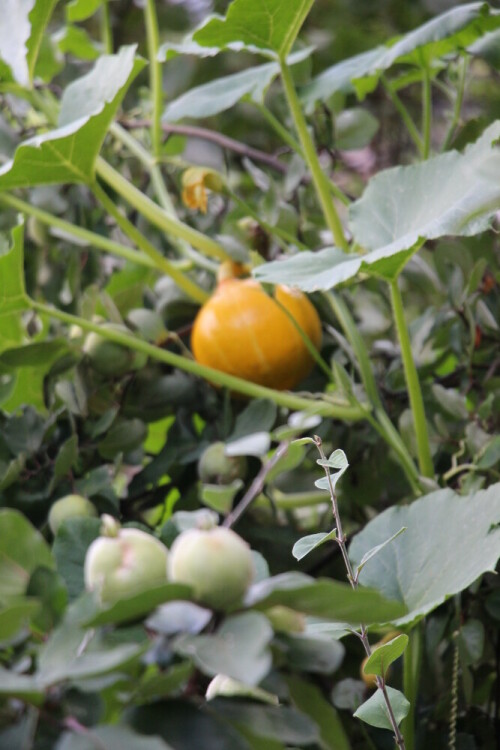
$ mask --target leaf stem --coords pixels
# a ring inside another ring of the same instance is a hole
[[[209,294],[190,279],[183,273],[169,260],[158,251],[147,239],[119,210],[115,204],[99,184],[95,182],[91,187],[92,192],[110,216],[114,218],[118,225],[137,246],[147,256],[154,262],[157,268],[172,278],[175,282],[189,297],[202,304],[208,299]]]
[[[96,171],[98,176],[154,225],[169,234],[188,242],[204,254],[222,260],[229,260],[230,256],[218,242],[170,215],[133,185],[101,157],[96,159]]]
[[[296,153],[304,159],[305,159],[305,154],[300,144],[280,122],[272,112],[265,105],[258,102],[253,102],[266,121],[286,145],[287,145]]]
[[[400,345],[403,364],[417,441],[418,457],[420,470],[423,476],[430,478],[434,478],[434,471],[430,448],[428,430],[425,415],[423,399],[417,370],[411,348],[411,344],[408,329],[406,323],[402,298],[396,279],[390,283],[392,310]]]
[[[335,540],[338,544],[343,557],[349,582],[351,586],[355,591],[358,587],[357,575],[355,575],[347,552],[346,537],[343,531],[339,512],[335,488],[332,482],[329,466],[324,464],[323,468],[328,482],[332,505],[333,513],[337,531],[337,535]],[[395,718],[390,699],[385,686],[385,679],[377,675],[376,680],[378,689],[381,691],[387,708],[391,725],[394,732],[394,737],[399,750],[406,750],[404,737]],[[361,623],[359,636],[368,657],[372,652],[365,625]],[[313,438],[321,459],[326,463],[326,456],[323,449],[321,438],[315,434]]]
[[[405,125],[421,156],[423,155],[424,146],[422,138],[408,110],[390,83],[385,76],[381,76],[381,80],[386,91],[393,104],[400,115]]]
[[[442,146],[442,152],[446,151],[450,145],[457,126],[460,120],[460,115],[464,97],[465,89],[466,76],[468,64],[468,60],[465,56],[461,58],[459,65],[459,69],[458,86],[456,91],[453,112],[449,127]]]
[[[113,54],[113,40],[111,24],[111,18],[109,4],[109,0],[104,0],[101,7],[101,35],[103,47],[105,54]]]
[[[109,329],[80,317],[62,311],[49,305],[32,300],[28,300],[31,309],[67,324],[80,326],[84,330],[95,332],[103,337],[134,350],[144,353],[151,358],[205,379],[215,385],[221,386],[253,398],[266,398],[281,406],[294,410],[305,411],[312,414],[349,421],[356,421],[362,418],[360,410],[344,402],[336,403],[319,399],[311,399],[286,391],[279,391],[247,381],[243,379],[214,369],[201,364],[185,356],[160,348],[138,338],[131,334]]]
[[[162,68],[158,59],[159,37],[158,19],[156,13],[155,0],[145,0],[144,10],[147,42],[149,63],[149,76],[150,90],[152,97],[152,116],[151,135],[152,149],[154,157],[157,158],[161,155],[162,139],[161,119],[163,102],[162,77]]]
[[[7,193],[0,193],[0,202],[25,214],[33,216],[45,224],[55,228],[75,238],[77,246],[81,244],[89,245],[93,248],[107,252],[131,262],[153,269],[158,269],[157,265],[150,257],[97,233],[91,231],[55,216],[14,196]]]
[[[422,651],[422,629],[420,623],[410,631],[408,645],[403,655],[403,677],[404,693],[410,704],[410,708],[407,716],[403,719],[402,726],[407,746],[407,750],[414,750],[415,746],[415,713],[421,665]]]
[[[326,223],[332,234],[336,245],[347,253],[348,245],[346,240],[340,219],[330,193],[330,187],[328,179],[322,170],[315,147],[308,130],[307,125],[293,82],[290,70],[285,61],[281,60],[281,73],[286,96],[289,106],[302,147],[305,159],[311,171],[311,176],[322,208]]]
[[[422,97],[423,101],[422,116],[423,145],[422,150],[422,159],[427,160],[430,154],[431,138],[432,112],[432,98],[431,77],[429,67],[425,66],[424,71],[424,75],[422,83]]]

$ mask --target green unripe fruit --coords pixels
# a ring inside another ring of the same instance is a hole
[[[225,444],[222,442],[215,442],[206,449],[201,456],[198,463],[198,473],[200,480],[204,483],[218,484],[225,485],[230,484],[236,479],[245,477],[247,469],[247,463],[245,457],[241,456],[235,456],[233,457],[225,455]]]
[[[168,554],[167,548],[158,540],[151,535],[135,528],[119,530],[114,537],[100,537],[92,542],[87,552],[84,567],[84,577],[86,589],[97,593],[101,602],[108,605],[137,594],[147,589],[167,583],[167,575],[166,571]]]
[[[264,611],[265,616],[269,619],[273,628],[276,632],[289,633],[301,633],[305,631],[306,621],[304,615],[288,607],[280,605],[276,605]]]
[[[224,609],[241,601],[254,576],[254,565],[250,547],[236,534],[230,529],[219,527],[208,530],[189,529],[176,538],[170,551],[168,567],[170,580],[191,586],[197,600],[214,609]]]
[[[95,517],[98,515],[95,506],[88,499],[76,494],[71,494],[57,500],[51,507],[49,512],[48,519],[49,526],[54,536],[56,535],[59,528],[64,521],[76,517]]]
[[[142,369],[147,361],[147,355],[141,352],[134,351],[122,345],[109,340],[97,333],[93,332],[86,337],[83,349],[88,358],[92,368],[102,375],[107,376],[121,376],[128,372]],[[106,330],[124,333],[131,333],[122,325],[108,324],[101,327]]]

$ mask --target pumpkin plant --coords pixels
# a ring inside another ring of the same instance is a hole
[[[144,748],[321,749],[494,747],[498,728],[499,587],[493,572],[500,557],[498,322],[500,307],[496,221],[500,205],[500,128],[496,95],[500,12],[486,3],[466,3],[429,18],[429,3],[400,4],[412,15],[358,4],[342,9],[320,0],[232,0],[224,14],[199,18],[194,4],[128,3],[119,0],[11,2],[0,20],[0,202],[3,208],[0,260],[0,748]]]

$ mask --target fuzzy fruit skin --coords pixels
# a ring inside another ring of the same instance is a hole
[[[245,477],[247,469],[247,463],[245,457],[241,456],[235,456],[233,457],[225,455],[225,444],[222,442],[215,442],[206,448],[199,459],[198,466],[198,473],[200,480],[204,483],[212,483],[224,485],[229,484],[236,479]]]
[[[88,499],[76,494],[70,494],[59,499],[51,506],[48,517],[49,526],[54,536],[56,535],[59,528],[65,520],[76,517],[97,517],[97,511],[94,505]]]
[[[216,610],[224,609],[233,604],[237,604],[242,598],[254,577],[254,565],[250,547],[236,534],[230,529],[218,527],[209,530],[189,529],[177,537],[170,550],[168,566],[169,579],[174,582],[183,583],[192,587],[195,598],[202,603]]]
[[[90,332],[86,338],[83,349],[88,358],[93,369],[101,375],[109,377],[117,377],[123,375],[127,372],[142,369],[147,361],[147,355],[133,350],[109,340],[95,332]],[[125,326],[108,324],[102,327],[111,331],[125,333],[131,333]]]
[[[138,529],[120,529],[116,537],[100,537],[92,542],[87,552],[84,567],[84,577],[86,589],[97,592],[101,602],[108,605],[139,593],[143,590],[166,583],[167,579],[166,571],[168,556],[168,550],[162,543],[151,535]]]
[[[233,279],[225,279],[198,313],[194,323],[191,341],[194,357],[200,363],[221,371],[261,385],[281,390],[293,388],[311,371],[313,360],[300,335],[283,310],[264,292],[259,283],[251,279]],[[286,309],[319,349],[321,341],[321,323],[314,307],[300,291],[279,285],[275,292],[275,297]]]

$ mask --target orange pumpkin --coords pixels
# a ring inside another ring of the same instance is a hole
[[[262,288],[259,283],[251,279],[228,278],[222,281],[211,298],[203,306],[195,319],[191,340],[194,357],[200,363],[221,371],[267,387],[283,390],[293,388],[311,371],[313,359],[298,331],[286,314]],[[304,294],[297,290],[279,285],[275,291],[275,297],[290,314],[319,350],[321,340],[321,324],[315,309]]]

